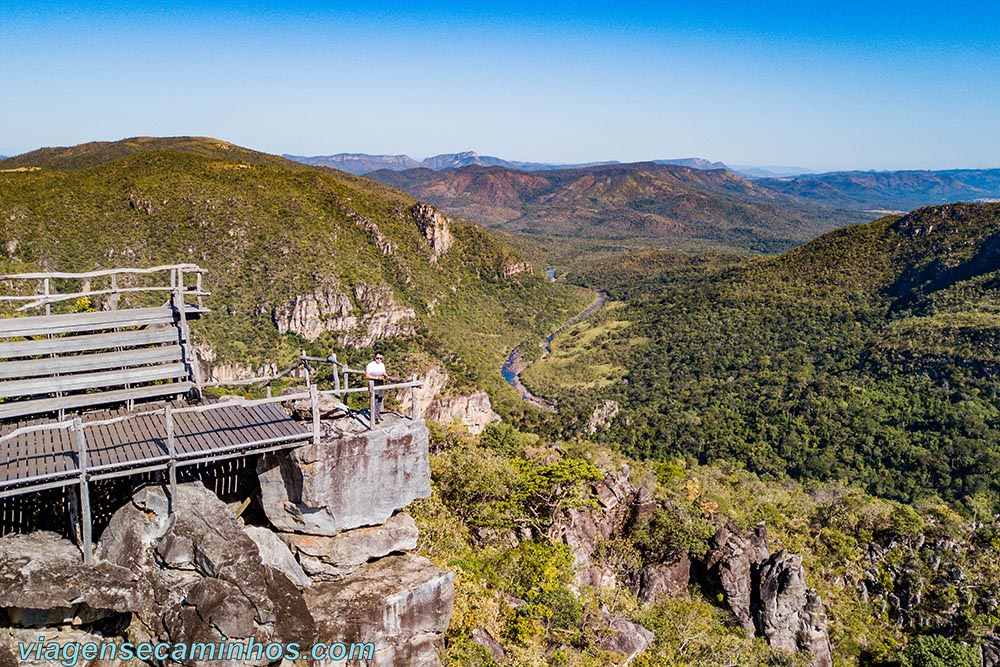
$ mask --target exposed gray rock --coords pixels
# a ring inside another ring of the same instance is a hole
[[[492,635],[489,631],[483,628],[475,628],[472,632],[471,636],[473,641],[487,649],[495,661],[499,662],[506,656],[506,652],[501,645]]]
[[[465,426],[470,433],[475,435],[483,432],[489,424],[500,421],[501,417],[493,411],[488,394],[484,390],[470,394],[436,399],[432,401],[426,412],[426,418],[435,421],[446,424],[458,422]]]
[[[11,534],[0,539],[0,607],[5,608],[12,623],[26,627],[87,623],[115,613],[127,613],[138,607],[149,592],[146,582],[131,569],[100,561],[83,565],[81,553],[74,545],[54,533],[36,532],[25,535]]]
[[[291,451],[265,455],[258,465],[263,505],[269,521],[281,531],[331,536],[348,529],[382,524],[398,509],[403,508],[415,499],[429,496],[431,491],[428,451],[428,433],[424,423],[387,416],[382,425],[372,430],[351,431],[316,445],[308,444]]]
[[[502,274],[505,279],[509,279],[513,276],[523,272],[531,272],[532,268],[531,264],[527,262],[513,262],[504,264],[502,271]]]
[[[640,573],[640,598],[645,602],[652,602],[662,598],[675,597],[686,593],[691,577],[691,561],[687,554],[683,554],[673,561],[646,566]]]
[[[99,647],[106,642],[121,641],[117,638],[108,638],[74,627],[62,627],[60,628],[46,628],[43,632],[36,629],[4,628],[0,629],[0,667],[57,667],[65,659],[68,663],[72,660],[69,656],[76,652],[79,657],[80,646],[87,644],[94,644]],[[115,659],[100,659],[88,660],[80,657],[77,665],[89,667],[149,667],[147,663],[135,658],[127,660]],[[38,642],[40,636],[44,636],[43,649],[50,651],[55,650],[60,651],[60,656],[54,659],[51,654],[46,658],[43,652],[39,658],[39,651],[33,643]],[[51,649],[50,642],[67,648]],[[23,659],[18,645],[25,647],[25,655]]]
[[[587,428],[587,432],[592,434],[600,430],[605,429],[618,414],[620,409],[619,405],[616,401],[610,400],[605,400],[595,408],[588,422]]]
[[[368,561],[399,551],[416,549],[418,530],[411,516],[401,513],[391,517],[382,525],[355,529],[332,536],[320,536],[285,533],[280,538],[297,552],[299,561],[308,574],[318,580],[334,581],[342,579]]]
[[[604,480],[594,483],[592,488],[599,506],[582,509],[568,509],[563,516],[557,519],[549,532],[550,538],[563,542],[569,547],[574,559],[576,584],[598,588],[617,587],[617,579],[612,568],[595,561],[593,556],[599,544],[609,539],[623,534],[627,522],[632,513],[636,494],[636,489],[629,479],[630,470],[626,465],[615,472],[608,472]]]
[[[284,574],[288,579],[300,589],[304,589],[311,585],[311,581],[285,543],[276,534],[265,528],[253,526],[248,526],[243,529],[256,545],[262,562]]]
[[[719,529],[714,537],[709,551],[705,558],[705,566],[712,581],[723,593],[725,604],[745,629],[751,633],[755,633],[756,629],[753,618],[757,568],[769,556],[766,529],[762,523],[752,531],[738,532],[730,525],[726,524]]]
[[[311,642],[315,637],[315,626],[298,589],[283,574],[262,562],[257,546],[237,522],[234,513],[217,497],[199,483],[178,485],[175,501],[175,514],[171,522],[163,489],[148,486],[130,503],[116,512],[98,544],[97,556],[134,570],[150,589],[137,603],[128,635],[131,641],[217,642],[225,638],[252,638],[258,642],[285,641]],[[220,667],[241,664],[235,660],[216,662]],[[266,660],[244,664],[268,664]],[[163,525],[167,529],[157,538]]]
[[[415,320],[416,314],[413,308],[401,305],[396,301],[391,288],[385,285],[375,285],[357,284],[353,291],[356,300],[365,307],[366,312],[361,318],[357,326],[350,329],[344,334],[338,337],[338,343],[343,346],[361,349],[370,347],[377,341],[395,337],[408,337],[415,334]]]
[[[423,235],[430,245],[431,253],[430,261],[435,264],[440,257],[446,253],[454,243],[454,238],[450,231],[447,218],[429,204],[419,202],[411,208],[413,216]]]
[[[449,375],[443,367],[435,365],[427,369],[419,378],[422,382],[422,386],[415,388],[411,395],[416,397],[416,415],[421,418],[428,418],[428,410],[440,394],[449,381]],[[411,414],[412,405],[410,392],[406,392],[401,398],[402,413]]]
[[[330,394],[318,393],[317,398],[317,407],[322,419],[328,419],[347,415],[345,403]],[[310,398],[303,398],[282,404],[286,410],[299,419],[312,420],[312,403]],[[281,395],[308,394],[310,389],[305,386],[288,387],[282,390]]]
[[[371,642],[375,644],[375,658],[368,663],[369,667],[432,667],[438,665],[437,654],[442,634],[447,628],[452,610],[454,590],[454,574],[439,569],[421,556],[404,555],[386,557],[365,565],[341,582],[316,583],[304,592],[305,599],[316,620],[319,637],[336,638],[344,643]],[[334,662],[321,662],[317,667],[334,666]]]
[[[813,667],[831,667],[832,663],[830,642],[827,632],[827,620],[819,598],[815,591],[807,587],[801,557],[780,551],[767,559],[760,567],[760,599],[759,622],[760,634],[765,637],[772,647],[789,651],[804,651],[810,653]]]
[[[602,608],[602,621],[605,631],[598,643],[601,648],[625,656],[625,660],[621,665],[627,665],[637,656],[644,651],[656,637],[652,632],[640,625],[619,617],[612,615]]]
[[[296,295],[275,309],[271,316],[280,333],[293,332],[308,340],[314,340],[326,331],[349,331],[358,325],[358,318],[352,315],[353,305],[349,296],[336,290],[335,286],[324,286],[309,294]]]
[[[982,662],[982,667],[1000,667],[1000,635],[994,634],[988,634],[981,639],[980,650]]]

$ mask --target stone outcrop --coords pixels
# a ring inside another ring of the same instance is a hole
[[[274,533],[266,528],[254,526],[247,526],[243,530],[256,544],[262,562],[284,574],[297,588],[302,589],[309,587],[312,582],[286,544]]]
[[[392,290],[388,286],[359,284],[352,289],[353,301],[349,295],[329,286],[321,287],[311,293],[295,295],[274,309],[272,313],[272,320],[280,333],[295,333],[310,341],[315,340],[325,332],[336,332],[338,344],[348,347],[361,348],[369,347],[376,341],[398,336],[412,336],[415,331],[414,324],[416,313],[412,308],[400,305],[394,298]],[[355,312],[355,302],[360,308],[360,312]]]
[[[480,434],[489,424],[501,421],[500,416],[494,412],[488,395],[484,390],[467,395],[463,395],[447,398],[434,399],[428,407],[425,414],[427,419],[443,423],[460,423],[466,427],[471,434]]]
[[[637,656],[644,651],[656,637],[652,632],[640,625],[622,618],[611,615],[607,610],[602,609],[602,625],[605,631],[599,643],[600,648],[622,655],[626,658],[620,665],[627,665]]]
[[[592,489],[597,500],[597,506],[580,509],[571,508],[566,511],[564,516],[557,520],[550,531],[550,537],[567,545],[574,559],[576,582],[578,586],[591,586],[597,588],[615,588],[618,584],[612,569],[599,562],[593,557],[598,545],[609,539],[623,535],[628,521],[632,515],[637,496],[637,489],[629,480],[630,468],[624,466],[615,472],[609,472],[605,479],[594,483]]]
[[[25,535],[11,534],[0,539],[0,607],[4,608],[10,621],[21,627],[42,627],[52,625],[83,625],[114,614],[128,613],[139,607],[151,592],[146,582],[130,569],[108,562],[81,565],[79,548],[54,533],[36,532]]]
[[[315,616],[317,631],[321,637],[336,637],[345,643],[374,642],[376,646],[374,659],[366,663],[371,667],[433,667],[438,665],[437,652],[438,638],[447,629],[454,597],[454,574],[437,568],[424,558],[412,555],[388,556],[363,566],[349,578],[339,582],[317,583],[305,592],[306,603]],[[324,666],[337,664],[322,662]]]
[[[431,263],[436,263],[440,257],[450,249],[454,242],[454,238],[450,230],[447,218],[434,208],[428,204],[420,202],[413,206],[412,211],[413,216],[420,230],[430,247],[431,252],[430,259]]]
[[[404,513],[392,516],[382,525],[349,530],[333,536],[322,536],[284,533],[279,536],[297,555],[298,561],[314,581],[340,581],[369,561],[397,552],[412,550],[417,546],[418,530],[412,517]]]
[[[242,525],[233,509],[199,483],[180,484],[173,499],[159,486],[144,487],[114,514],[96,544],[94,564],[81,565],[80,549],[58,535],[41,532],[0,538],[0,616],[14,627],[0,628],[0,667],[53,663],[18,660],[17,641],[35,641],[41,633],[55,642],[154,642],[216,644],[220,642],[295,643],[307,648],[317,641],[370,644],[375,657],[358,663],[371,667],[436,665],[442,634],[449,624],[454,594],[454,575],[406,552],[417,547],[417,528],[411,516],[392,511],[430,492],[427,459],[427,432],[423,423],[399,419],[373,431],[352,431],[345,420],[323,424],[327,437],[321,447],[287,465],[299,475],[299,499],[321,499],[335,509],[319,526],[362,527],[331,534],[276,533],[264,527]],[[166,660],[162,666],[197,665],[224,667],[272,665],[270,658],[255,655],[248,658]],[[92,667],[137,667],[147,662],[87,662]],[[332,658],[308,662],[313,667],[342,667],[343,662]],[[300,504],[296,511],[307,515],[317,508]],[[307,520],[296,528],[311,528]]]
[[[522,272],[530,272],[532,268],[531,264],[527,262],[512,262],[504,264],[502,271],[503,278],[508,279]]]
[[[439,366],[430,366],[419,378],[422,382],[422,386],[416,388],[413,394],[416,399],[416,415],[429,420],[428,411],[447,384],[450,378],[446,370]],[[411,409],[410,395],[409,391],[401,400],[403,414],[409,414]]]
[[[654,602],[658,599],[681,596],[687,591],[691,578],[691,561],[687,554],[683,554],[668,562],[652,564],[647,566],[640,572],[639,591],[640,598],[645,602]]]
[[[461,423],[472,434],[480,434],[489,424],[501,421],[501,417],[494,411],[488,394],[484,392],[440,398],[441,394],[450,379],[445,369],[439,366],[431,366],[422,376],[423,385],[415,390],[417,413],[420,417],[445,424]],[[409,414],[411,407],[410,397],[409,393],[401,399],[402,412]]]
[[[265,455],[258,466],[263,506],[270,522],[281,531],[332,536],[349,529],[382,524],[396,511],[416,499],[429,496],[431,491],[428,452],[428,433],[423,422],[387,416],[382,427],[369,432],[345,419],[344,431],[319,445],[308,444],[291,451]]]
[[[808,652],[813,667],[832,667],[831,648],[827,627],[827,619],[820,599],[814,590],[807,587],[801,557],[781,551],[770,555],[765,526],[761,523],[751,531],[738,531],[728,524],[718,530],[702,565],[710,584],[722,593],[724,603],[744,628],[751,634],[764,637],[775,649]]]
[[[326,331],[348,331],[358,326],[358,317],[352,315],[353,305],[348,295],[327,287],[319,289],[312,293],[295,296],[275,309],[272,316],[279,333],[295,333],[310,341],[314,340]]]
[[[756,596],[757,568],[769,555],[766,530],[762,524],[757,526],[753,531],[739,532],[727,523],[718,530],[712,541],[711,547],[703,562],[710,580],[724,595],[724,603],[744,628],[751,633],[755,633],[754,613],[755,609],[753,602]]]
[[[395,337],[408,337],[414,335],[416,314],[413,308],[402,306],[396,301],[390,288],[384,285],[373,286],[358,283],[353,290],[355,298],[367,311],[362,317],[359,325],[338,338],[338,343],[343,346],[361,349],[370,347],[377,341]]]
[[[397,247],[395,243],[381,232],[376,223],[369,218],[353,210],[346,210],[347,217],[355,222],[372,240],[372,241],[383,255],[390,256],[395,254]]]
[[[615,401],[611,400],[607,400],[596,406],[587,424],[587,432],[593,434],[608,427],[613,419],[618,415],[620,408],[619,404]]]
[[[792,651],[806,651],[812,655],[812,664],[816,667],[828,667],[832,665],[831,648],[827,630],[827,619],[820,600],[815,591],[807,587],[801,557],[781,551],[770,556],[760,565],[759,576],[760,583],[758,624],[760,634],[765,637],[772,647]]]
[[[217,497],[198,483],[178,485],[172,520],[166,494],[160,487],[146,487],[127,505],[116,512],[97,545],[97,559],[139,571],[151,590],[132,610],[133,614],[127,637],[133,641],[216,642],[224,639],[263,642],[277,641],[311,643],[316,638],[314,622],[297,588],[284,574],[263,562],[255,543],[242,529],[231,510]],[[216,662],[220,667],[241,664],[238,660]],[[242,664],[267,665],[266,658]]]

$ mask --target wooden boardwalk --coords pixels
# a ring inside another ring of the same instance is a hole
[[[86,455],[81,456],[79,433],[70,421],[56,422],[41,420],[0,425],[0,498],[43,489],[78,484],[82,472],[91,481],[156,470],[166,470],[172,465],[181,466],[296,446],[315,435],[310,425],[292,420],[274,404],[244,405],[206,402],[204,406],[193,409],[182,404],[172,404],[169,408],[174,451],[172,457],[168,440],[167,405],[148,404],[139,411],[116,410],[87,413],[80,418]],[[16,429],[22,432],[9,438]]]

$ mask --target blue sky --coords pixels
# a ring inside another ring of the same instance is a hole
[[[339,152],[406,153],[415,157],[470,149],[511,159],[557,162],[667,158],[698,156],[734,164],[799,165],[816,169],[866,169],[1000,167],[1000,8],[995,3],[855,2],[715,2],[547,3],[448,3],[230,2],[116,3],[0,0],[0,154],[14,154],[40,147],[137,136],[208,135],[267,152],[313,155]]]

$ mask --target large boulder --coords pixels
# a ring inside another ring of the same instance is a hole
[[[727,523],[719,528],[711,543],[709,551],[705,558],[704,565],[711,583],[723,593],[724,603],[744,628],[752,634],[756,632],[754,620],[758,566],[769,556],[766,529],[762,523],[750,531],[738,531]]]
[[[602,608],[602,624],[604,631],[599,642],[600,648],[622,655],[626,659],[620,664],[627,665],[650,645],[655,638],[654,634],[643,626],[611,614],[607,610]]]
[[[369,642],[374,643],[374,655],[366,667],[433,667],[438,665],[437,651],[451,616],[454,592],[454,574],[437,568],[425,558],[411,555],[387,556],[363,566],[340,582],[316,583],[304,593],[307,605],[315,618],[319,638],[334,638],[348,645]],[[321,661],[313,667],[340,667],[335,661]]]
[[[766,559],[760,566],[760,606],[758,615],[760,631],[772,647],[789,651],[804,651],[810,653],[813,667],[832,667],[830,640],[827,631],[827,619],[820,600],[815,591],[807,587],[801,557],[781,551]]]
[[[130,503],[116,512],[97,545],[98,559],[132,570],[151,590],[134,609],[127,635],[131,641],[168,641],[172,643],[217,643],[224,640],[250,642],[298,642],[307,645],[316,639],[315,625],[298,589],[282,572],[264,563],[256,543],[247,535],[229,507],[200,483],[178,485],[171,519],[166,493],[159,487],[147,487]],[[216,660],[210,664],[220,667],[269,664],[268,659],[254,660]],[[198,660],[184,660],[179,664],[196,665]]]
[[[416,549],[418,530],[414,521],[408,514],[400,513],[391,517],[382,525],[355,529],[332,536],[319,536],[290,533],[281,534],[281,539],[296,552],[299,562],[312,579],[319,581],[338,581],[369,561],[396,552]]]
[[[325,438],[319,445],[307,444],[290,451],[264,455],[258,465],[263,506],[269,520],[280,531],[332,536],[349,529],[382,524],[395,512],[413,501],[431,495],[427,428],[422,420],[413,421],[388,415],[380,426],[367,431],[352,422],[344,425],[336,436]]]
[[[679,596],[686,593],[691,580],[691,561],[686,553],[667,562],[652,564],[645,567],[641,570],[639,580],[639,596],[645,602],[654,602],[659,599]]]
[[[140,607],[151,592],[147,581],[132,569],[101,561],[84,565],[79,549],[68,541],[51,532],[37,532],[25,535],[13,534],[0,538],[0,605],[13,625],[24,627],[40,627],[66,624],[83,625],[108,616],[130,612]]]

